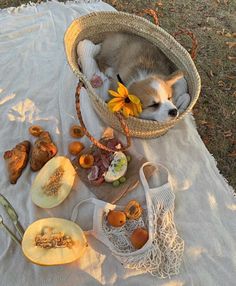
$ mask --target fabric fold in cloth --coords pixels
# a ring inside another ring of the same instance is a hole
[[[166,134],[159,138],[147,140],[132,139],[132,149],[143,155],[147,160],[165,165],[171,173],[173,188],[175,195],[175,223],[179,234],[185,242],[184,261],[180,269],[180,273],[170,279],[158,279],[149,274],[143,274],[137,270],[126,270],[104,245],[92,237],[88,236],[89,245],[84,256],[72,264],[52,267],[43,267],[31,264],[23,255],[22,251],[10,239],[5,232],[0,229],[0,286],[26,285],[45,286],[67,285],[74,286],[79,285],[152,285],[175,286],[184,285],[231,286],[235,285],[236,253],[235,243],[236,237],[236,219],[235,215],[236,201],[232,194],[233,190],[219,173],[214,159],[209,153],[197,132],[193,118],[189,115]],[[63,39],[66,29],[75,18],[94,11],[115,11],[112,7],[100,1],[71,1],[66,4],[54,1],[35,5],[30,5],[19,8],[0,11],[0,117],[1,121],[0,138],[0,157],[2,158],[5,151],[15,146],[17,142],[28,139],[33,143],[35,139],[29,136],[28,127],[32,124],[40,125],[50,132],[59,149],[58,154],[69,156],[67,148],[70,141],[69,126],[78,123],[75,107],[75,91],[78,80],[72,72],[67,62],[64,50]],[[29,192],[32,182],[36,175],[30,171],[29,166],[24,170],[16,185],[9,185],[4,160],[0,159],[1,178],[0,183],[1,193],[10,201],[17,212],[21,223],[25,229],[35,220],[46,217],[58,217],[70,219],[73,208],[79,201],[93,196],[81,181],[62,204],[50,210],[38,208],[32,203]],[[99,137],[105,127],[92,108],[89,98],[84,96],[84,116],[91,133]],[[133,198],[142,203],[144,199],[140,186],[134,193],[129,194],[118,203],[124,205]],[[0,206],[0,213],[7,225],[11,225]],[[89,141],[84,137],[80,141],[88,146]],[[89,209],[85,209],[82,217],[86,218]],[[157,186],[157,179],[153,177],[152,185]]]

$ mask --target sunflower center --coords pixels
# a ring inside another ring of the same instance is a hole
[[[125,103],[130,103],[131,102],[129,98],[130,97],[126,97],[125,99]]]

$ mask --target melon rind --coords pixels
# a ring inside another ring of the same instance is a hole
[[[68,158],[62,156],[58,156],[53,158],[45,164],[36,177],[32,185],[30,190],[32,201],[38,206],[42,208],[52,208],[58,205],[64,201],[69,194],[72,188],[74,181],[76,173],[73,166]],[[64,173],[61,181],[62,185],[59,190],[58,194],[54,196],[49,196],[45,194],[42,188],[48,181],[50,177],[59,166],[62,166],[64,170]]]
[[[32,263],[44,266],[48,266],[65,264],[70,263],[76,260],[82,256],[87,246],[87,241],[85,236],[81,228],[75,223],[71,221],[59,218],[45,218],[34,222],[27,228],[24,234],[22,242],[22,250],[24,254]],[[58,248],[46,249],[39,247],[35,245],[35,238],[37,234],[41,233],[43,227],[52,227],[55,232],[63,232],[71,237],[74,243],[73,248]]]

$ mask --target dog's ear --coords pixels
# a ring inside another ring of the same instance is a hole
[[[170,87],[171,87],[180,79],[184,77],[184,73],[182,71],[178,71],[171,74],[171,75],[167,77],[166,82]]]

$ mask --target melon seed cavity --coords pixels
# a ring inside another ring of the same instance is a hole
[[[56,248],[67,248],[65,247],[71,248],[73,245],[74,244],[72,239],[70,236],[66,235],[62,232],[53,232],[52,228],[51,230],[47,231],[41,233],[36,235],[35,240],[35,245],[39,247],[47,249]]]
[[[45,195],[50,196],[56,196],[58,193],[59,189],[61,186],[62,185],[61,180],[63,176],[64,172],[64,170],[62,166],[59,166],[50,177],[48,183],[42,187],[42,189]]]

